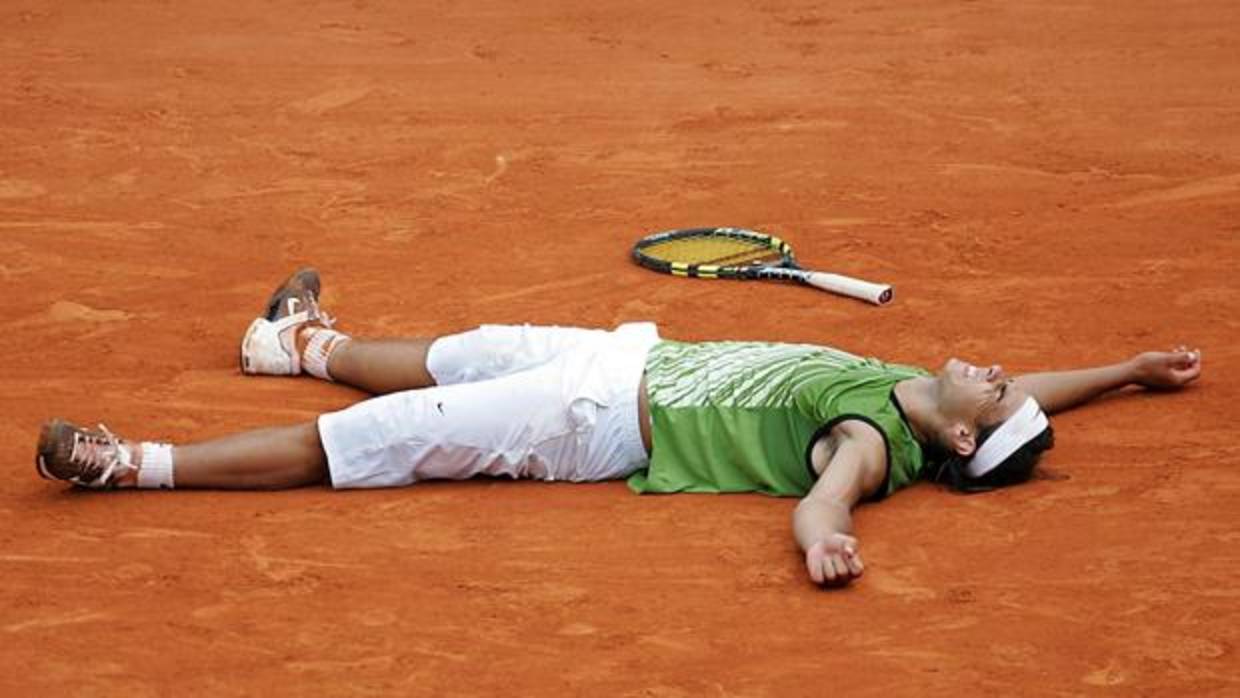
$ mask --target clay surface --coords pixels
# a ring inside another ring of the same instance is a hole
[[[375,695],[814,696],[831,695],[1234,695],[1239,692],[1240,456],[1235,423],[1240,301],[1240,5],[1229,1],[869,2],[497,2],[9,2],[0,7],[0,466],[0,695]],[[434,335],[486,322],[589,324],[655,319],[666,337],[804,340],[933,368],[950,354],[1019,371],[1106,361],[1183,342],[1204,350],[1206,377],[1180,396],[1130,394],[1062,416],[1042,480],[1006,491],[962,498],[923,484],[857,514],[867,577],[844,592],[823,592],[809,584],[788,526],[794,500],[751,496],[636,497],[623,484],[443,483],[392,491],[247,493],[81,493],[37,478],[31,463],[40,422],[58,415],[132,436],[182,441],[306,419],[364,396],[310,379],[244,378],[237,369],[238,338],[279,279],[306,262],[323,269],[326,304],[355,335]],[[702,225],[752,226],[790,239],[806,265],[894,283],[897,301],[883,309],[789,285],[684,280],[655,275],[628,262],[629,245],[647,231]]]

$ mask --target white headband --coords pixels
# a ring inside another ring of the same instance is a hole
[[[1021,407],[995,430],[977,450],[973,457],[965,466],[966,472],[971,478],[978,478],[988,473],[1021,447],[1046,429],[1049,423],[1047,418],[1034,398],[1029,396]]]

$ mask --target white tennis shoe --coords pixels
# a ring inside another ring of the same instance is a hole
[[[320,288],[319,272],[312,268],[304,268],[294,273],[273,293],[268,302],[266,316],[257,318],[250,324],[241,342],[240,361],[243,373],[251,375],[299,375],[302,371],[300,352],[296,348],[297,331],[311,322],[328,327],[332,325],[332,319],[319,309],[317,299]]]

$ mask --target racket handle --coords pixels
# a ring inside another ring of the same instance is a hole
[[[889,285],[873,283],[846,276],[822,272],[809,272],[803,281],[808,284],[822,290],[863,300],[876,305],[885,305],[893,299],[893,288]]]

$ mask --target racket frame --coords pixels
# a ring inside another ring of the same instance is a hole
[[[830,292],[860,299],[878,305],[884,305],[892,300],[893,292],[890,286],[866,281],[843,275],[806,270],[798,264],[791,246],[779,237],[744,228],[714,227],[674,229],[651,234],[638,241],[633,247],[632,256],[639,265],[656,271],[689,278],[718,279],[752,279],[796,281]],[[665,242],[691,237],[721,237],[738,239],[758,243],[758,249],[764,246],[781,258],[777,264],[762,262],[739,265],[693,264],[658,259],[645,253],[645,249]]]

